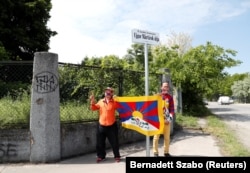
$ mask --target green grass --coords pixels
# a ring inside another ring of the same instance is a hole
[[[233,156],[237,157],[244,156],[250,156],[250,150],[245,147],[236,137],[236,134],[232,132],[226,124],[220,119],[216,116],[211,113],[207,116],[201,117],[205,119],[206,119],[206,127],[202,130],[210,134],[216,138],[217,140],[222,153],[225,156]],[[176,123],[177,127],[188,128],[200,130],[200,126],[198,122],[199,118],[200,117],[193,117],[189,115],[185,115],[177,114],[176,119]]]
[[[66,102],[68,103],[61,104],[60,107],[60,120],[63,122],[71,122],[88,121],[97,120],[98,116],[98,113],[99,112],[90,110],[90,107],[88,103],[82,104],[84,103],[74,102]]]
[[[184,116],[181,114],[177,113],[176,116],[176,122],[177,127],[186,128],[199,128],[198,119],[199,118],[190,115],[186,115]]]
[[[244,147],[242,143],[238,140],[232,130],[230,130],[224,122],[210,112],[206,110],[204,111],[207,115],[202,117],[202,118],[206,119],[207,125],[203,130],[217,138],[219,144],[224,156],[250,156],[250,151]],[[29,124],[30,114],[30,96],[24,93],[22,96],[20,96],[14,100],[9,96],[0,99],[0,129],[20,128],[24,124],[26,124],[26,129]],[[98,116],[98,111],[91,111],[88,102],[84,104],[80,102],[69,102],[67,103],[61,103],[60,108],[60,118],[61,122],[65,123],[89,121],[97,120]],[[189,114],[182,115],[177,113],[176,115],[175,128],[190,128],[199,130],[201,128],[198,121],[201,117],[196,117]]]
[[[30,96],[23,94],[23,95],[18,97],[14,99],[10,96],[5,97],[1,99],[0,100],[0,129],[19,128],[25,128],[29,127],[30,115]],[[84,103],[73,101],[72,102],[62,103],[61,102],[60,109],[60,121],[63,123],[82,122],[89,121],[93,121],[98,119],[98,112],[96,111],[91,111],[88,103]]]
[[[245,147],[237,138],[236,135],[224,122],[214,115],[211,115],[206,118],[207,120],[207,126],[206,131],[210,133],[218,139],[220,146],[223,150],[223,154],[227,156],[250,156],[250,150]]]
[[[18,98],[14,100],[9,96],[6,97],[1,99],[0,102],[0,128],[9,126],[12,124],[25,124],[29,123],[30,111],[30,97],[29,97],[26,95],[25,95],[21,97],[23,98]]]

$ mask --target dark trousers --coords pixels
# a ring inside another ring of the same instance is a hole
[[[97,153],[97,157],[102,158],[104,159],[106,156],[106,138],[107,138],[112,148],[115,159],[116,157],[120,157],[119,147],[118,134],[118,127],[116,121],[113,125],[109,126],[103,126],[98,123],[97,128],[96,138],[97,140],[96,147]]]

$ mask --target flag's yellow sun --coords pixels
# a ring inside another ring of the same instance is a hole
[[[137,117],[141,119],[143,119],[143,114],[141,112],[137,111],[133,111],[132,115],[133,117]]]

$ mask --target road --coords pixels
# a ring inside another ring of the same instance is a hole
[[[209,102],[207,106],[212,112],[222,118],[223,120],[228,126],[232,131],[234,131],[237,136],[237,138],[241,141],[244,146],[250,150],[250,104],[240,104],[220,105],[216,102]]]

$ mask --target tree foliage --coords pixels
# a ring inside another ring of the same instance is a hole
[[[193,111],[201,103],[203,98],[214,98],[221,94],[229,95],[233,94],[246,96],[249,92],[249,81],[237,82],[233,88],[235,92],[231,90],[231,86],[234,82],[242,77],[231,76],[224,72],[225,68],[229,68],[240,64],[241,62],[233,59],[237,52],[230,49],[225,49],[217,45],[213,45],[211,42],[195,47],[191,47],[192,38],[184,33],[177,34],[172,32],[166,45],[162,44],[155,46],[147,45],[147,53],[149,69],[149,82],[149,93],[157,92],[159,88],[159,80],[156,76],[162,73],[161,69],[170,69],[171,80],[175,87],[182,90],[183,102],[184,111]],[[145,48],[143,44],[132,44],[123,58],[120,58],[114,55],[109,55],[102,57],[93,57],[91,58],[85,57],[80,66],[75,67],[64,65],[60,67],[60,87],[62,101],[70,97],[75,100],[82,99],[86,99],[90,90],[95,90],[97,95],[101,94],[106,86],[111,86],[119,89],[119,95],[143,95],[145,90]],[[0,1],[0,60],[33,60],[34,53],[38,51],[48,51],[50,37],[58,33],[47,28],[46,24],[50,17],[49,12],[52,7],[51,0],[33,0],[29,1],[23,0],[16,1],[12,0]],[[122,82],[123,86],[120,86]]]
[[[8,60],[9,56],[9,54],[7,53],[5,49],[1,44],[1,41],[0,43],[0,61],[7,60]]]
[[[218,81],[218,86],[220,86],[216,92],[214,92],[214,96],[216,97],[220,97],[218,96],[221,95],[232,96],[233,94],[232,85],[233,85],[235,81],[243,80],[246,76],[247,78],[247,73],[243,74],[238,74],[230,75],[228,74],[224,76],[223,80]]]
[[[124,57],[125,61],[131,66],[128,67],[133,67],[131,68],[139,70],[144,70],[145,66],[145,48],[143,44],[133,44],[132,43],[131,48],[127,49],[127,53]],[[147,45],[147,51],[148,63],[152,62],[153,58],[152,60],[151,46],[149,45]]]
[[[52,31],[46,26],[50,17],[49,13],[52,7],[51,0],[17,0],[2,0],[0,3],[0,59],[6,59],[6,54],[9,55],[9,60],[33,60],[35,52],[40,51],[49,51],[49,43],[50,37],[58,34],[54,31]]]
[[[115,94],[121,96],[126,96],[145,95],[145,73],[141,71],[135,70],[133,68],[127,69],[128,66],[127,59],[121,59],[114,55],[109,55],[102,57],[94,57],[90,58],[86,57],[83,60],[80,65],[75,65],[67,64],[61,65],[59,69],[60,79],[60,97],[62,101],[75,101],[79,100],[84,101],[88,101],[89,92],[93,92],[97,99],[103,97],[103,93],[104,89],[108,86],[115,88]],[[159,82],[159,76],[156,72],[150,75],[150,88],[154,90],[151,93],[155,92]]]
[[[179,56],[181,56],[185,54],[188,50],[192,48],[192,40],[191,36],[185,33],[177,33],[173,31],[171,31],[169,35],[168,36],[168,37],[166,45],[170,48],[179,48],[177,49],[176,49],[178,53]]]
[[[178,50],[178,46],[173,48],[169,48],[163,45],[156,47],[153,52],[154,64],[154,69],[161,67],[165,67],[170,69],[172,81],[176,87],[180,87],[182,91],[183,101],[183,105],[184,111],[189,111],[193,109],[202,102],[203,97],[212,97],[221,86],[217,85],[228,75],[224,71],[225,68],[232,67],[242,62],[233,59],[232,56],[235,56],[236,52],[232,50],[223,48],[219,46],[215,45],[208,41],[205,45],[201,45],[194,48],[190,48],[183,56],[179,56]]]
[[[250,76],[248,73],[248,76],[247,76],[242,80],[235,81],[231,87],[232,93],[233,91],[233,96],[237,99],[238,99],[239,102],[247,102],[248,98],[249,100],[250,92]]]

